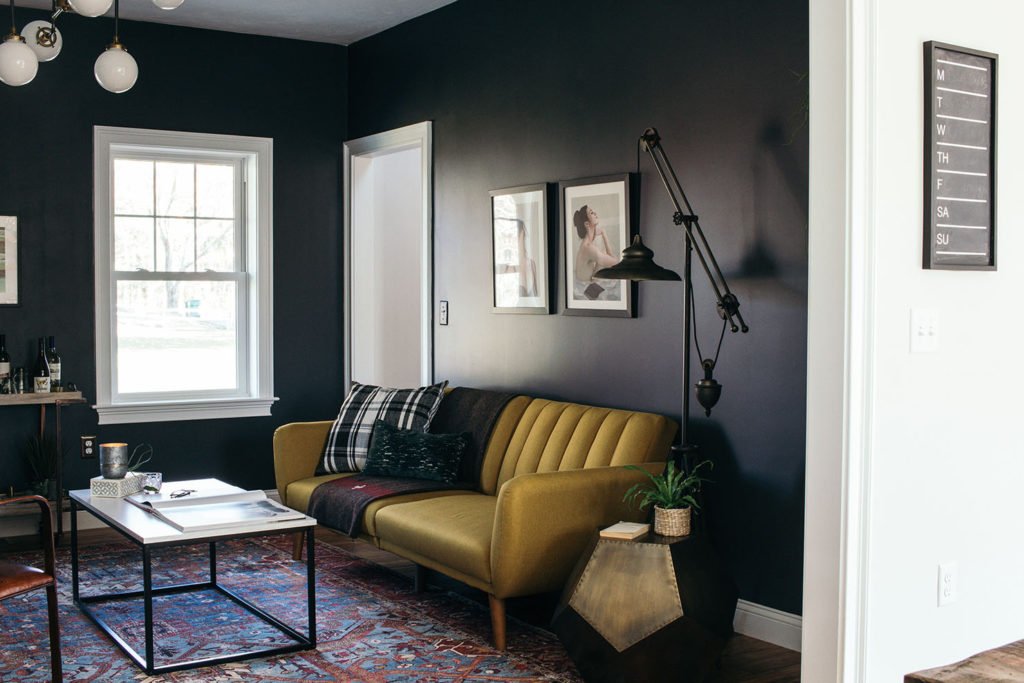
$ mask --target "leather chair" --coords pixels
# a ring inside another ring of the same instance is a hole
[[[50,506],[45,498],[37,496],[22,497],[0,500],[0,506],[34,502],[40,506],[42,517],[42,542],[44,557],[44,569],[40,569],[10,562],[0,561],[0,601],[36,589],[45,588],[47,595],[52,681],[62,681],[62,675],[56,582],[54,542]]]

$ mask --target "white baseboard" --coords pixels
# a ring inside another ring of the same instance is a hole
[[[739,600],[734,619],[734,629],[738,633],[788,649],[799,652],[801,648],[801,639],[802,617],[747,601]]]

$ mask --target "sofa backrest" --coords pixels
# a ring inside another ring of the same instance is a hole
[[[505,482],[520,474],[665,461],[677,429],[675,422],[657,414],[605,408],[519,396],[512,400],[503,410],[493,430],[485,453],[480,485],[484,493],[494,495]]]

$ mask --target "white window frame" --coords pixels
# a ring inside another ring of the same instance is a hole
[[[97,401],[99,424],[110,424],[268,416],[276,399],[273,389],[272,251],[273,183],[273,139],[95,126],[94,131],[94,212]],[[116,282],[111,274],[114,264],[113,217],[113,159],[115,155],[168,156],[182,155],[194,159],[205,156],[236,159],[243,173],[242,219],[237,240],[244,250],[243,307],[238,316],[239,353],[239,392],[181,392],[158,397],[151,395],[124,396],[115,394],[116,350]]]

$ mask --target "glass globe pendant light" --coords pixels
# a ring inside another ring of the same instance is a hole
[[[28,46],[36,55],[39,62],[49,62],[56,58],[60,53],[63,44],[62,35],[52,21],[37,20],[31,22],[24,27],[21,33]]]
[[[167,10],[171,10],[175,9],[181,5],[184,0],[152,0],[155,6],[161,9]]]
[[[35,52],[28,46],[22,36],[18,34],[15,24],[14,0],[10,1],[11,16],[11,31],[0,45],[0,81],[11,86],[21,86],[30,83],[36,76],[38,69],[38,59]]]
[[[67,0],[73,10],[78,14],[85,17],[97,17],[106,13],[110,8],[114,0]]]
[[[119,41],[119,0],[114,0],[115,16],[115,29],[113,41],[97,59],[94,68],[94,73],[98,82],[105,90],[117,94],[126,92],[134,86],[137,80],[139,71],[137,62]]]

